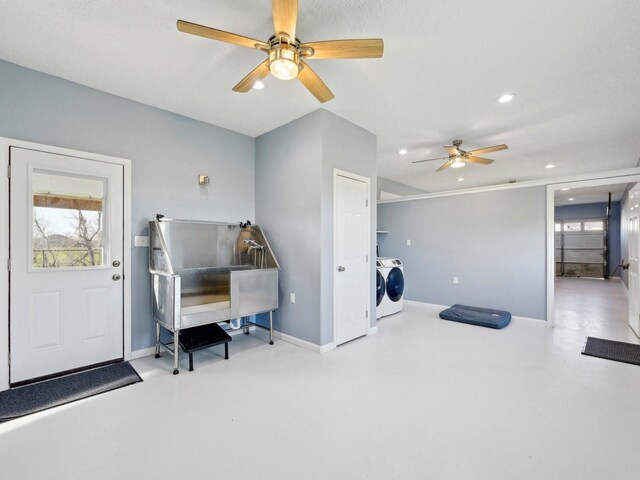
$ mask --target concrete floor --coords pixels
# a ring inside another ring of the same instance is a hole
[[[507,328],[499,331],[439,320],[437,306],[406,302],[404,312],[379,320],[379,333],[347,344],[322,356],[279,340],[269,347],[261,333],[236,337],[230,345],[231,360],[223,360],[216,351],[197,352],[195,372],[186,372],[186,357],[179,376],[171,375],[171,359],[147,357],[133,362],[145,382],[0,425],[0,477],[4,479],[143,479],[178,478],[265,479],[519,479],[637,479],[640,474],[637,440],[640,421],[640,367],[579,355],[586,331],[580,323],[550,330],[544,322],[515,318]]]
[[[640,340],[629,326],[628,319],[628,304],[627,289],[619,278],[612,278],[608,280],[584,278],[556,277],[555,284],[555,320],[557,329],[566,329],[585,332],[585,335],[631,343],[640,344]]]

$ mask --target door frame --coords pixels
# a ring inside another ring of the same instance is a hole
[[[640,182],[640,173],[615,176],[616,175],[579,181],[569,181],[547,185],[546,246],[546,288],[547,308],[546,313],[547,323],[547,327],[555,327],[555,316],[554,312],[555,304],[555,197],[555,191],[564,188],[577,188],[627,183],[633,183]]]
[[[337,307],[335,299],[337,290],[336,285],[336,273],[335,258],[337,242],[336,228],[337,220],[337,182],[338,176],[344,177],[365,183],[367,194],[367,206],[368,212],[365,224],[367,235],[367,243],[366,245],[368,270],[370,271],[372,263],[371,252],[371,214],[372,210],[371,199],[371,179],[366,177],[335,168],[333,168],[333,250],[331,266],[333,287],[332,291],[333,295],[332,301],[333,305],[332,311],[333,317],[333,340],[332,345],[334,349],[338,347],[336,335],[337,329],[337,317],[336,313]],[[371,277],[370,273],[364,278],[368,280],[366,288],[366,307],[368,314],[367,321],[368,319],[367,328],[365,335],[372,333],[371,320],[373,314],[375,319],[375,312],[371,312]]]
[[[0,169],[2,179],[0,183],[0,231],[7,232],[0,235],[0,293],[0,327],[0,391],[9,389],[9,274],[8,269],[10,228],[9,221],[9,153],[10,147],[16,147],[40,151],[118,165],[123,167],[123,299],[123,320],[124,360],[131,360],[131,282],[126,280],[131,279],[131,160],[47,145],[8,138],[0,137]]]

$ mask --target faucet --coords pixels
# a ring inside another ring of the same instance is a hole
[[[248,253],[251,253],[251,251],[261,251],[260,265],[260,269],[265,267],[265,252],[267,248],[266,246],[258,244],[258,243],[251,239],[246,239],[242,241],[244,244],[249,245],[248,249]],[[257,267],[258,262],[257,261],[257,253],[254,253],[254,267]]]

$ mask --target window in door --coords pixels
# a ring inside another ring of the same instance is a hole
[[[32,179],[32,255],[31,266],[33,270],[57,268],[74,268],[101,267],[105,265],[104,239],[105,235],[105,215],[104,200],[106,188],[105,180],[34,169]]]

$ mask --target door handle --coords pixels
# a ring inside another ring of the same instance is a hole
[[[119,267],[121,263],[119,262],[121,261],[115,260],[112,262],[112,266],[115,267]]]
[[[345,267],[341,266],[338,266],[337,269],[338,272],[342,272],[346,270]]]
[[[119,274],[115,274],[112,276],[112,280],[117,281],[121,279],[121,276]]]

